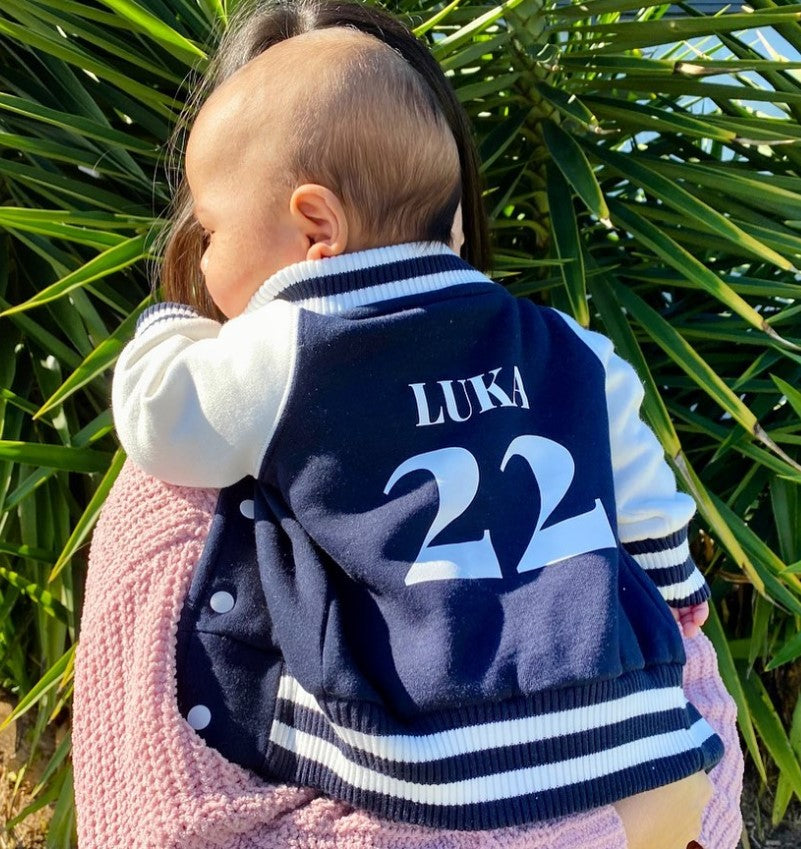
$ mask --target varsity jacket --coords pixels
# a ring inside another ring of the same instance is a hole
[[[265,281],[242,315],[221,325],[181,305],[160,304],[144,314],[114,373],[113,404],[118,433],[132,459],[153,475],[177,484],[227,487],[177,628],[178,707],[208,744],[266,778],[308,785],[381,816],[435,827],[485,829],[558,817],[608,803],[712,767],[722,756],[722,743],[682,693],[682,639],[667,605],[684,606],[708,598],[708,588],[688,554],[687,525],[695,506],[677,487],[656,439],[638,417],[643,390],[632,368],[614,354],[611,342],[556,311],[516,299],[441,244],[407,244],[292,265]],[[255,532],[255,553],[244,541]]]

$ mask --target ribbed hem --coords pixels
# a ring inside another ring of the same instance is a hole
[[[163,302],[151,306],[144,310],[137,319],[135,333],[137,337],[142,335],[156,325],[190,319],[202,318],[198,312],[188,305],[171,302]]]
[[[378,705],[320,704],[286,673],[282,677],[265,765],[266,773],[279,779],[317,787],[333,797],[387,818],[439,828],[485,829],[555,818],[600,806],[679,779],[703,769],[710,769],[722,756],[722,742],[683,696],[679,664],[632,672],[612,680],[493,703],[485,703],[428,715],[414,724],[414,731],[381,713]]]
[[[700,752],[691,751],[682,756],[667,757],[638,765],[611,775],[576,783],[570,787],[526,793],[522,780],[510,790],[520,793],[505,800],[502,804],[491,802],[460,806],[437,806],[413,800],[405,800],[367,789],[358,790],[323,766],[287,753],[282,761],[277,763],[290,782],[322,789],[326,794],[383,818],[428,827],[470,831],[502,828],[514,825],[541,822],[575,814],[613,803],[619,799],[686,778],[703,768]]]
[[[700,603],[708,599],[711,595],[709,587],[690,555],[687,533],[687,526],[662,538],[626,542],[622,545],[652,580],[667,603],[673,607],[684,607]]]

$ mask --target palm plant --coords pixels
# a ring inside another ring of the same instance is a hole
[[[797,689],[781,690],[781,672],[801,656],[801,340],[799,271],[801,264],[801,64],[771,53],[755,32],[780,34],[793,49],[801,48],[801,5],[755,0],[749,12],[712,15],[636,0],[589,0],[576,4],[537,0],[508,0],[501,4],[399,0],[390,6],[427,39],[473,119],[481,152],[496,249],[494,275],[517,294],[553,304],[612,337],[620,353],[634,364],[646,386],[645,415],[661,441],[682,485],[699,502],[693,549],[714,590],[715,610],[706,630],[716,645],[723,677],[737,702],[742,736],[761,779],[779,773],[773,819],[782,819],[793,792],[801,799],[801,703]],[[0,667],[0,684],[19,699],[14,715],[35,711],[34,744],[50,725],[67,725],[87,539],[124,459],[114,439],[108,408],[109,370],[150,294],[146,272],[169,193],[164,171],[166,143],[192,82],[237,3],[231,0],[4,0],[0,14]],[[53,804],[48,846],[75,844],[68,733],[51,758],[32,805],[8,826],[44,804]]]

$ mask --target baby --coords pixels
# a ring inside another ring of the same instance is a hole
[[[154,476],[179,485],[223,488],[251,475],[258,565],[269,620],[258,637],[274,651],[252,684],[254,709],[233,716],[225,695],[243,687],[242,639],[209,644],[222,680],[207,685],[213,705],[186,717],[208,742],[270,779],[305,784],[384,817],[440,828],[486,829],[559,817],[613,802],[628,817],[635,801],[668,786],[707,794],[705,774],[720,758],[723,744],[683,695],[681,627],[690,636],[707,617],[708,588],[689,556],[686,527],[695,507],[677,488],[655,437],[638,418],[643,387],[606,338],[582,328],[566,315],[512,297],[448,247],[460,196],[460,156],[436,100],[416,72],[382,42],[352,30],[327,29],[287,39],[251,61],[213,92],[191,129],[185,167],[198,220],[209,238],[200,264],[209,294],[228,320],[222,325],[180,304],[160,304],[145,312],[114,373],[113,408],[120,439],[133,460]],[[252,602],[231,588],[208,602],[217,635],[253,633]],[[633,833],[649,808],[634,805]]]

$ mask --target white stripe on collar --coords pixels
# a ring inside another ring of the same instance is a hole
[[[302,261],[280,270],[266,280],[252,297],[244,312],[250,312],[265,305],[290,286],[304,281],[365,270],[419,257],[456,255],[447,245],[437,242],[416,242],[370,249],[323,259]],[[470,267],[367,287],[349,292],[299,300],[296,305],[321,313],[338,313],[355,307],[471,282],[489,282],[488,278]]]
[[[461,284],[479,282],[487,282],[487,278],[470,268],[456,271],[440,272],[419,277],[393,281],[341,294],[308,298],[294,302],[298,306],[313,312],[324,314],[336,314],[377,303],[390,301],[412,295],[435,291]]]

